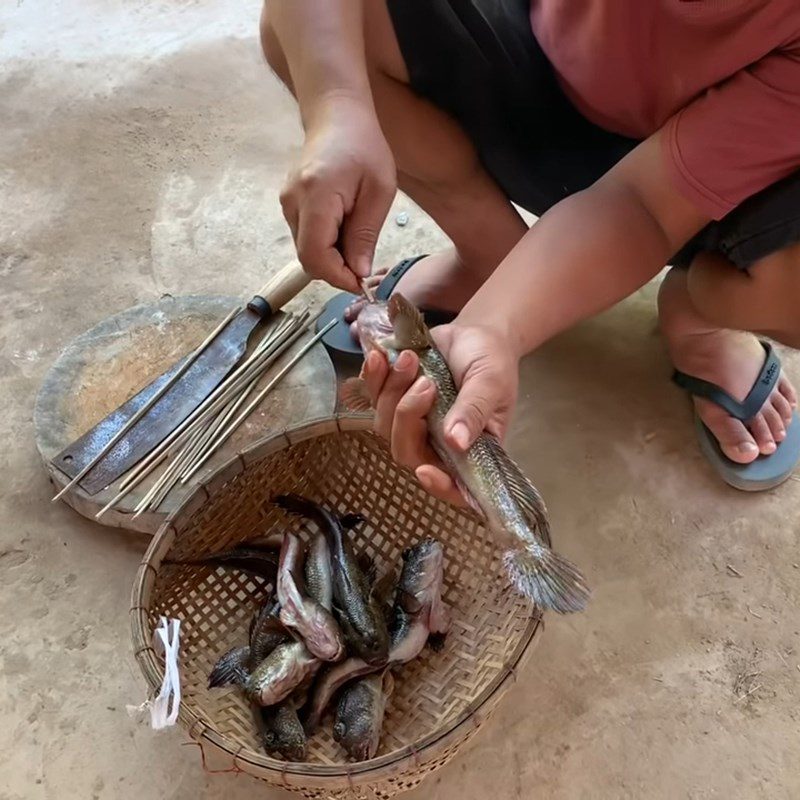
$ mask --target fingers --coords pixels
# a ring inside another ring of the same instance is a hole
[[[421,486],[430,494],[453,505],[466,506],[466,502],[453,481],[447,473],[437,467],[425,464],[418,467],[415,472],[417,478]]]
[[[344,211],[341,197],[317,186],[313,179],[291,176],[280,198],[284,216],[291,230],[299,260],[307,273],[347,291],[360,294],[359,281],[346,265],[338,246]]]
[[[493,414],[497,412],[499,404],[503,399],[501,387],[505,384],[488,370],[484,369],[465,376],[454,405],[445,419],[445,432],[451,445],[465,451],[484,430]]]
[[[342,228],[342,247],[345,262],[351,271],[360,278],[367,278],[371,273],[375,249],[380,232],[391,205],[393,194],[393,187],[381,185],[372,180],[359,194],[351,213],[345,217]]]
[[[390,440],[397,405],[401,398],[409,389],[417,376],[418,366],[418,359],[411,351],[404,351],[400,355],[386,378],[375,399],[375,430],[385,439]],[[368,390],[370,385],[368,381]]]
[[[402,465],[414,469],[423,464],[439,463],[428,443],[428,429],[427,416],[431,409],[435,400],[435,387],[426,377],[420,377],[400,399],[396,406],[392,424],[390,440],[392,453],[395,460]]]

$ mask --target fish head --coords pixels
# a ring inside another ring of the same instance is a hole
[[[433,346],[433,341],[420,311],[400,293],[393,293],[388,302],[388,316],[392,326],[393,335],[389,340],[383,339],[381,343],[399,351],[410,350],[420,353]]]
[[[282,714],[279,708],[276,723],[262,731],[262,740],[264,748],[267,752],[278,752],[290,761],[305,761],[307,756],[307,738],[304,730],[295,715],[293,719],[288,714]]]
[[[381,301],[365,303],[357,316],[359,342],[366,355],[374,349],[388,356],[386,348],[380,342],[393,334],[393,327],[389,317],[388,303]]]
[[[377,751],[381,732],[383,716],[386,700],[382,695],[384,684],[381,675],[375,675],[358,681],[344,691],[340,699],[333,728],[333,736],[347,751],[350,756],[359,761],[367,760],[373,757]]]
[[[443,549],[441,543],[431,537],[427,537],[403,552],[404,563],[399,586],[398,599],[404,610],[412,614],[420,612],[424,606],[429,609],[441,592],[443,580]]]

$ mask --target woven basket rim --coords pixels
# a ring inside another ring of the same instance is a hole
[[[229,741],[182,704],[179,711],[179,718],[194,741],[205,739],[219,749],[231,755],[234,762],[246,763],[281,777],[288,789],[292,784],[286,777],[318,779],[359,779],[358,783],[384,778],[388,773],[396,774],[402,762],[422,763],[426,754],[436,751],[454,737],[461,728],[472,720],[477,724],[480,711],[505,689],[507,683],[516,681],[516,673],[530,654],[534,641],[544,629],[542,613],[534,608],[522,637],[514,652],[483,692],[457,717],[445,728],[437,730],[415,743],[366,761],[333,765],[282,761],[265,755],[244,755],[242,746],[233,750]],[[217,479],[238,464],[240,468],[231,477],[243,469],[248,462],[317,436],[372,430],[372,416],[368,414],[336,414],[305,421],[258,439],[233,456],[199,484],[165,520],[152,539],[138,568],[131,595],[131,630],[135,657],[152,694],[159,692],[163,676],[163,670],[152,646],[148,618],[149,593],[165,552],[169,550],[177,532],[175,523],[203,492],[207,501],[226,483]]]

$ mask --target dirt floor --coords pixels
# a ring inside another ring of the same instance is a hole
[[[0,393],[5,411],[0,420],[0,748],[1,800],[282,798],[248,777],[207,776],[180,731],[157,734],[127,716],[125,706],[144,700],[144,685],[131,653],[128,614],[130,585],[148,538],[91,524],[62,504],[50,505],[51,491],[34,444],[31,408],[47,369],[68,341],[109,314],[168,293],[246,294],[293,254],[276,193],[300,135],[292,104],[262,64],[256,38],[258,3],[188,0],[178,3],[16,0],[0,6]],[[559,547],[587,570],[595,591],[594,603],[581,617],[550,618],[542,642],[518,684],[475,743],[408,800],[460,798],[800,798],[800,655],[798,519],[800,484],[792,480],[774,493],[745,497],[719,483],[696,448],[687,401],[668,381],[669,368],[655,330],[653,284],[616,309],[562,337],[526,360],[512,450],[547,498]],[[380,263],[436,248],[443,240],[430,221],[405,198],[399,197],[382,239]],[[411,216],[405,228],[393,222],[400,210]],[[800,360],[787,354],[788,368],[800,374]]]

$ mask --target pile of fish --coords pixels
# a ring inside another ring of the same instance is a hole
[[[237,685],[252,704],[266,752],[277,752],[292,761],[306,760],[309,737],[315,732],[332,701],[337,697],[333,736],[354,760],[372,759],[378,748],[386,703],[395,683],[391,670],[417,657],[426,645],[439,650],[449,625],[449,613],[442,599],[443,575],[443,548],[436,539],[426,538],[404,551],[399,581],[393,570],[379,576],[367,558],[357,556],[347,531],[356,530],[366,520],[359,514],[339,515],[299,495],[282,495],[273,501],[288,513],[300,516],[317,527],[307,549],[293,532],[284,533],[277,558],[271,546],[248,544],[192,562],[244,570],[274,580],[275,592],[255,611],[247,640],[221,656],[209,676],[209,687]]]
[[[519,592],[544,609],[551,609],[562,613],[580,611],[585,607],[590,594],[583,577],[575,566],[549,547],[549,523],[545,506],[539,492],[508,455],[495,437],[484,431],[465,453],[451,446],[444,435],[444,421],[457,396],[456,386],[444,356],[437,348],[420,312],[400,294],[394,292],[388,301],[366,301],[357,316],[360,343],[364,352],[379,351],[392,365],[402,351],[411,350],[419,356],[419,372],[430,380],[436,388],[436,399],[427,419],[429,439],[432,447],[454,480],[469,506],[485,518],[488,527],[506,547],[503,559],[509,579]],[[367,410],[371,404],[363,377],[345,381],[342,394],[343,401],[353,410]]]

